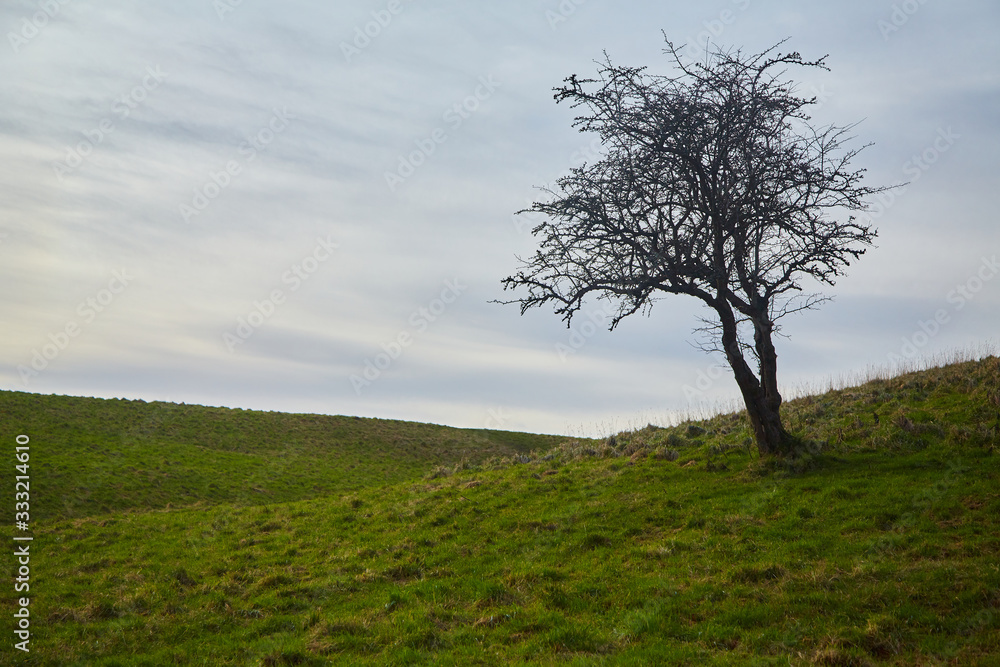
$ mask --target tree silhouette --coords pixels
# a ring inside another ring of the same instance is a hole
[[[866,197],[886,189],[862,186],[863,170],[850,169],[850,161],[866,146],[847,148],[853,126],[815,127],[805,110],[817,100],[799,96],[785,74],[790,66],[826,69],[825,58],[807,62],[797,53],[779,53],[782,43],[753,56],[716,47],[701,63],[686,63],[669,39],[665,51],[676,68],[673,76],[647,75],[644,68],[615,66],[606,55],[597,79],[566,78],[554,98],[584,109],[573,126],[600,136],[605,152],[600,159],[573,169],[546,192],[549,197],[518,213],[543,214],[544,220],[533,229],[541,248],[503,283],[505,289],[526,290],[526,296],[501,303],[520,303],[521,311],[550,302],[568,324],[589,296],[609,300],[617,310],[609,328],[614,329],[624,317],[645,310],[663,293],[688,295],[703,301],[713,315],[704,321],[702,348],[722,351],[733,370],[762,456],[787,453],[793,441],[781,422],[774,335],[781,316],[815,306],[826,298],[803,293],[804,278],[830,285],[874,240],[876,232],[850,214],[867,210]]]

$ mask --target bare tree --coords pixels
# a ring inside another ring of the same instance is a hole
[[[548,198],[519,213],[543,214],[545,220],[532,229],[541,247],[515,274],[503,280],[504,289],[526,289],[526,296],[502,303],[520,303],[521,311],[550,302],[568,324],[589,296],[608,300],[618,308],[609,328],[614,329],[624,317],[647,309],[662,293],[688,295],[701,300],[713,313],[706,329],[713,348],[723,352],[739,385],[761,455],[784,454],[793,441],[781,422],[776,353],[772,340],[779,317],[814,306],[824,298],[802,293],[804,278],[830,285],[875,239],[876,230],[858,221],[850,212],[867,210],[865,198],[884,189],[860,185],[864,170],[851,169],[850,162],[863,147],[847,149],[853,126],[813,127],[805,110],[817,100],[799,96],[785,74],[790,66],[826,69],[825,58],[807,62],[797,53],[779,53],[782,43],[754,56],[715,48],[702,63],[686,63],[669,40],[665,53],[673,59],[674,76],[648,75],[643,68],[613,66],[606,54],[597,79],[567,78],[554,97],[586,110],[573,123],[582,132],[598,132],[606,152],[597,160],[574,169],[546,191]]]

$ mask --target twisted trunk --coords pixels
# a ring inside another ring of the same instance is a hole
[[[760,322],[755,322],[755,346],[760,362],[761,389],[763,409],[759,411],[760,428],[765,434],[765,440],[773,447],[772,451],[786,454],[789,443],[789,435],[784,429],[780,419],[780,409],[782,398],[777,387],[777,355],[772,342],[773,323],[765,319]]]
[[[755,320],[755,348],[760,360],[760,379],[746,362],[738,338],[737,324],[734,314],[728,304],[721,300],[715,304],[722,326],[722,346],[741,392],[760,455],[765,456],[786,454],[790,446],[790,436],[783,426],[780,416],[781,397],[776,385],[776,353],[771,340],[773,325],[767,319]]]

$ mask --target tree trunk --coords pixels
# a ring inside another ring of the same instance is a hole
[[[755,347],[760,362],[761,398],[764,408],[758,412],[762,428],[767,432],[767,441],[777,446],[776,453],[787,453],[790,439],[781,422],[780,409],[782,398],[777,387],[777,355],[771,339],[774,324],[764,317],[759,321],[755,321]]]
[[[770,338],[773,325],[764,319],[761,324],[755,323],[755,345],[761,364],[759,380],[747,363],[739,343],[736,320],[728,304],[722,303],[716,306],[722,326],[722,342],[725,353],[743,397],[760,456],[781,455],[787,452],[790,444],[790,436],[784,428],[780,418],[781,397],[776,387],[776,354]]]
[[[739,357],[735,366],[727,348],[727,353],[743,398],[760,456],[779,455],[786,453],[789,443],[789,435],[782,425],[779,411],[780,397],[769,396],[764,386],[760,383],[739,352]]]
[[[773,407],[760,391],[760,396],[748,398],[744,391],[744,398],[751,425],[754,431],[759,453],[763,456],[770,455],[783,455],[789,451],[789,435],[782,425],[779,410]]]

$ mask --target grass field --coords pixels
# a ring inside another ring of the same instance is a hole
[[[31,502],[34,521],[183,506],[226,504],[253,505],[323,497],[419,477],[431,466],[483,461],[488,457],[509,456],[552,446],[564,439],[559,437],[487,430],[460,429],[402,421],[238,410],[169,403],[52,396],[0,391],[0,408],[11,443],[17,433],[28,434],[33,445],[34,483],[40,491]]]
[[[190,406],[0,393],[6,436],[12,455],[16,433],[31,435],[32,534],[30,655],[7,646],[0,655],[8,664],[71,665],[573,664],[578,665],[998,665],[1000,652],[1000,358],[989,357],[799,399],[785,405],[786,422],[802,439],[794,461],[760,461],[739,414],[668,428],[651,427],[596,441],[457,429],[400,422],[224,410]],[[2,599],[7,619],[17,608],[11,593]]]

